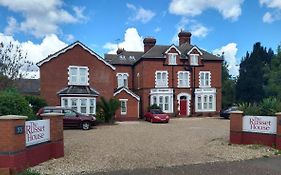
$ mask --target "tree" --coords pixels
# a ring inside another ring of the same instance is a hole
[[[97,102],[98,113],[101,113],[106,123],[114,123],[114,117],[117,110],[120,106],[120,102],[117,99],[113,98],[109,99],[108,101],[103,97],[101,97],[99,102]]]
[[[277,49],[277,52],[272,59],[270,66],[270,68],[267,73],[266,76],[268,79],[267,86],[266,84],[265,91],[267,96],[270,97],[275,97],[281,100],[281,45],[279,45]]]
[[[272,50],[270,48],[267,52],[267,50],[265,47],[261,46],[261,43],[254,43],[253,50],[250,54],[247,52],[245,57],[242,60],[240,64],[239,76],[237,81],[236,90],[236,98],[238,102],[260,102],[265,96],[265,90],[264,88],[267,83],[267,79],[265,75],[266,70],[268,70],[272,58],[274,54]]]
[[[235,80],[229,73],[228,66],[226,62],[224,61],[222,65],[222,107],[225,108],[230,106],[234,104],[235,102]]]
[[[28,71],[32,65],[32,63],[31,62],[27,60],[26,55],[20,46],[10,42],[9,44],[5,45],[2,43],[0,43],[0,89],[4,89],[13,85],[14,80],[18,78],[22,78],[22,77],[26,76]]]

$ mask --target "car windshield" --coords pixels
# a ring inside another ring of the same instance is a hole
[[[154,114],[162,114],[164,113],[160,110],[151,110],[151,113]]]

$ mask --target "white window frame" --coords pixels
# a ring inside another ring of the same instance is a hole
[[[69,66],[68,69],[68,85],[89,85],[89,68],[86,66]],[[80,73],[81,73],[81,69],[86,69],[86,73],[85,71],[86,75],[85,73],[84,77],[85,75],[84,79],[85,77],[85,82],[82,82],[81,79],[82,77]],[[76,69],[77,73],[76,75],[71,75],[71,69]],[[76,82],[73,82],[72,77],[73,77],[76,76],[76,80],[77,78]]]
[[[155,87],[168,87],[168,71],[156,71],[155,74]],[[160,79],[158,79],[158,74],[160,75]],[[165,77],[167,78],[163,78],[163,75],[167,75]]]
[[[199,65],[199,54],[191,54],[189,55],[190,59],[190,65],[196,66]]]
[[[168,64],[171,65],[177,65],[177,55],[179,54],[175,53],[168,53]]]
[[[123,115],[127,115],[127,111],[128,107],[127,109],[127,103],[128,99],[119,99],[120,103],[120,114]],[[125,111],[122,111],[122,103],[126,104],[125,105],[124,108],[125,106]]]
[[[195,112],[215,112],[216,110],[216,89],[214,88],[211,88],[207,89],[196,89],[195,92]],[[210,97],[212,97],[212,101],[210,101]],[[198,100],[200,97],[201,101]]]
[[[209,71],[200,71],[199,74],[199,87],[211,87],[211,72]],[[208,78],[207,76],[208,74]]]
[[[82,99],[86,99],[86,113],[83,114],[96,114],[96,98],[94,97],[61,97],[61,106],[63,107],[70,108],[74,107],[72,105],[72,99],[76,99],[77,101],[76,105],[77,109],[77,112],[83,113],[81,111],[81,107],[84,107],[82,106],[81,105],[81,101]],[[91,106],[90,101],[91,99],[94,100],[93,113],[90,113],[90,108]],[[67,104],[64,103],[67,101]]]
[[[163,112],[168,113],[173,113],[173,90],[171,89],[151,89],[150,94],[150,105],[151,105],[155,104],[161,108]],[[165,109],[165,104],[167,105],[168,109]],[[160,103],[160,99],[162,99],[162,103]],[[168,99],[168,102],[165,100]]]
[[[178,74],[178,87],[181,88],[186,88],[190,87],[190,72],[188,71],[178,71],[177,76]],[[187,82],[184,84],[180,82],[182,82]],[[186,78],[188,79],[185,79]]]
[[[127,87],[128,89],[128,80],[129,74],[127,73],[118,73],[116,74],[117,80],[117,88],[123,87]]]

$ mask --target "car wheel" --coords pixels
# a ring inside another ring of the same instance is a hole
[[[90,123],[88,122],[83,122],[82,125],[82,129],[85,130],[89,130],[90,128]]]

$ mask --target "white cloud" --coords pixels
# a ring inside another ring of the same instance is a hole
[[[281,20],[281,1],[279,0],[260,0],[260,3],[263,7],[263,5],[266,6],[266,7],[271,9],[271,11],[270,12],[266,12],[263,17],[262,19],[264,23],[271,23],[278,20]]]
[[[218,49],[215,49],[213,52],[213,54],[218,55],[222,55],[223,52],[224,54],[224,58],[225,60],[228,64],[229,73],[234,76],[238,76],[239,72],[239,64],[238,66],[236,55],[238,50],[237,45],[236,43],[230,43]]]
[[[9,43],[12,42],[13,44],[21,46],[23,52],[27,54],[27,60],[32,61],[30,62],[36,63],[47,57],[50,54],[52,54],[56,52],[66,46],[67,44],[62,41],[54,34],[48,35],[44,38],[40,44],[36,44],[31,41],[21,42],[15,39],[11,36],[5,35],[2,33],[0,33],[0,41],[4,43],[4,45]],[[38,78],[39,76],[38,68],[34,66],[34,71],[29,74],[33,76],[36,75],[35,77]]]
[[[4,29],[4,33],[7,35],[11,35],[17,30],[18,24],[15,18],[11,17],[8,17],[8,26]]]
[[[18,30],[26,32],[31,34],[37,37],[43,37],[46,35],[59,32],[59,24],[77,23],[85,19],[85,16],[83,15],[84,7],[73,7],[73,11],[67,11],[62,8],[64,4],[62,0],[50,0],[46,1],[38,0],[30,0],[26,1],[18,0],[0,0],[0,6],[3,6],[14,12],[20,13],[23,17],[23,21],[14,21],[14,23],[18,23],[19,27]],[[9,28],[10,23],[8,25],[8,30]],[[76,15],[72,15],[72,13],[75,14]]]
[[[136,7],[132,4],[127,3],[126,5],[128,9],[130,9],[134,12],[133,17],[130,17],[129,20],[136,21],[141,21],[142,23],[146,23],[150,21],[155,15],[155,13],[153,11],[149,10],[147,10],[141,7],[139,8]]]
[[[215,9],[219,11],[225,19],[237,20],[239,16],[240,16],[242,12],[241,7],[243,0],[172,0],[172,1],[169,6],[169,12],[172,14],[181,15],[191,17],[199,15],[205,10],[210,9]]]
[[[187,30],[191,32],[193,37],[197,37],[202,38],[207,36],[210,30],[202,24],[201,24],[195,20],[186,18],[188,17],[183,16],[180,21],[176,26],[176,32],[173,37],[172,39],[172,43],[178,43],[178,33],[182,30]],[[191,26],[188,28],[186,28],[187,25]]]
[[[66,36],[66,40],[70,42],[74,41],[75,37],[71,34],[69,34]]]
[[[274,20],[272,17],[271,13],[267,12],[266,12],[263,17],[263,22],[268,23],[272,23]]]
[[[128,51],[143,51],[143,37],[140,36],[136,28],[128,28],[125,33],[124,38],[124,40],[118,44],[113,43],[109,42],[102,47],[109,50],[108,53],[116,53],[118,47],[123,48]]]
[[[191,32],[193,36],[199,37],[203,37],[207,36],[207,35],[209,31],[209,29],[208,29],[204,26],[203,25],[198,23],[199,24],[194,24],[196,25],[191,26]]]
[[[156,27],[154,30],[155,33],[159,33],[161,30],[161,28],[160,27]]]
[[[281,1],[279,0],[261,0],[259,1],[261,5],[264,5],[268,7],[269,8],[276,8],[281,9]]]

